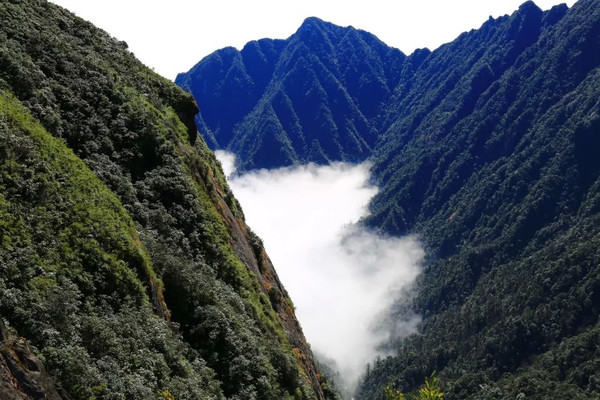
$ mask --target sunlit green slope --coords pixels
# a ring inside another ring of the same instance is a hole
[[[312,356],[296,320],[291,303],[257,237],[245,226],[243,214],[226,184],[220,166],[197,133],[193,121],[197,108],[191,97],[138,62],[126,47],[90,24],[43,0],[12,0],[0,4],[0,317],[30,342],[63,393],[74,399],[107,398],[148,399],[154,398],[309,399],[324,398]]]

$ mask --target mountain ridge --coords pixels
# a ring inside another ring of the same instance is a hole
[[[513,14],[491,19],[435,50],[421,49],[390,64],[391,76],[364,66],[356,70],[387,85],[368,84],[369,95],[386,94],[369,119],[349,83],[339,65],[368,48],[355,36],[353,45],[309,47],[299,35],[286,40],[297,64],[289,64],[285,72],[291,74],[298,67],[296,82],[284,80],[285,73],[275,76],[271,85],[280,89],[278,110],[268,89],[252,113],[240,119],[238,142],[224,147],[239,156],[241,170],[308,162],[359,161],[369,156],[374,181],[380,188],[363,223],[371,228],[391,235],[419,234],[427,250],[426,267],[418,282],[415,297],[409,304],[399,304],[392,317],[401,320],[407,307],[424,316],[418,334],[387,345],[393,356],[376,362],[366,375],[357,395],[361,399],[382,399],[385,386],[391,382],[404,391],[415,389],[432,371],[437,370],[448,399],[509,399],[524,395],[534,398],[594,398],[598,396],[597,376],[592,366],[598,364],[598,356],[588,343],[597,335],[599,311],[596,252],[592,250],[598,239],[596,202],[600,169],[594,157],[599,129],[600,8],[597,0],[579,0],[571,9],[562,3],[544,12],[531,1],[523,3]],[[318,28],[333,30],[326,35],[330,43],[354,30],[324,24]],[[352,102],[334,107],[327,87],[328,83]],[[306,146],[306,126],[319,138],[318,146]],[[344,119],[364,128],[343,130],[337,122]],[[345,140],[367,145],[335,146]],[[303,116],[303,96],[312,108]],[[374,50],[373,62],[383,58]]]
[[[221,118],[229,125],[224,128],[204,121],[203,112],[197,119],[198,125],[206,130],[211,146],[232,150],[240,154],[245,154],[240,169],[313,161],[321,163],[336,160],[360,161],[364,159],[374,143],[374,136],[364,113],[373,118],[376,110],[372,109],[372,99],[390,90],[386,83],[376,78],[374,70],[393,81],[397,71],[384,69],[390,59],[401,59],[405,56],[398,50],[387,47],[374,36],[366,32],[347,27],[332,33],[332,25],[312,16],[306,19],[297,32],[288,39],[272,41],[265,39],[255,43],[277,43],[282,46],[277,60],[266,69],[271,73],[270,86],[265,86],[262,99],[255,94],[247,96],[245,89],[236,95],[248,102],[243,108],[244,112],[234,116],[228,115]],[[237,103],[231,104],[219,103],[220,92],[206,92],[191,84],[193,75],[212,65],[234,49],[227,49],[222,53],[218,51],[209,56],[190,70],[190,75],[179,74],[175,82],[192,92],[195,96],[201,109],[204,103],[218,104],[229,113],[238,110]],[[232,62],[227,71],[223,70],[217,79],[223,87],[236,80],[251,81],[251,77],[234,79],[229,75],[233,71],[241,71]],[[356,38],[360,40],[358,47],[366,48],[360,55],[354,50],[348,50],[355,57],[346,65],[335,60],[345,58],[342,53],[345,46],[353,46]],[[319,138],[312,132],[320,129],[333,132],[332,137]],[[360,57],[366,71],[355,71],[352,61]],[[208,108],[206,114],[217,119],[220,113]],[[253,139],[258,131],[269,132],[261,139]],[[313,107],[324,102],[333,104],[320,109]],[[268,161],[262,154],[270,154],[275,161]],[[312,82],[305,81],[305,76],[313,76]],[[297,81],[304,82],[302,86],[296,86]],[[244,55],[245,47],[238,55]],[[339,108],[345,110],[333,112]]]

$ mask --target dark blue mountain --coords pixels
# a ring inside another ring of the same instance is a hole
[[[382,106],[392,93],[399,81],[406,58],[401,52],[385,45],[373,35],[350,27],[342,28],[315,18],[308,18],[296,33],[286,40],[262,40],[248,43],[241,51],[229,48],[217,51],[202,60],[188,72],[178,75],[176,82],[194,95],[201,111],[196,118],[197,125],[213,149],[227,149],[239,155],[240,167],[244,169],[271,167],[310,162],[325,163],[335,160],[344,161],[362,161],[372,153],[378,136],[378,119]]]

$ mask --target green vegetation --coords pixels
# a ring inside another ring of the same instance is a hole
[[[168,325],[166,321],[153,314],[149,298],[149,290],[157,281],[147,254],[141,245],[133,222],[114,194],[59,140],[48,134],[12,95],[3,90],[0,94],[0,189],[0,250],[0,313],[39,349],[44,361],[63,387],[74,398],[104,398],[110,395],[125,398],[159,398],[160,391],[167,391],[179,398],[221,398],[220,389],[214,383],[214,374]]]
[[[362,386],[361,399],[377,399],[385,383],[394,380],[402,390],[412,390],[428,371],[438,370],[445,383],[446,399],[514,399],[522,393],[529,398],[597,398],[600,392],[592,366],[600,361],[595,349],[580,350],[580,364],[562,361],[555,352],[575,352],[582,339],[598,328],[598,255],[595,249],[599,240],[597,199],[600,167],[594,155],[598,147],[600,65],[598,44],[600,15],[596,1],[580,1],[570,10],[560,6],[544,14],[531,3],[524,4],[514,15],[486,22],[480,30],[465,34],[430,55],[423,63],[412,88],[398,89],[397,113],[374,158],[375,173],[383,188],[373,201],[368,224],[393,233],[418,232],[426,246],[429,258],[412,305],[424,318],[419,334],[392,344],[398,356],[380,361]],[[451,61],[462,55],[466,63]],[[440,64],[454,67],[441,70]]]
[[[440,388],[438,379],[433,372],[431,376],[425,379],[425,384],[417,392],[419,393],[406,395],[397,389],[394,389],[390,383],[385,389],[385,395],[388,400],[444,400],[444,395]]]
[[[493,20],[433,52],[420,50],[407,57],[367,33],[309,18],[289,41],[265,40],[248,44],[240,53],[231,48],[214,54],[196,67],[207,76],[210,97],[197,99],[202,111],[197,120],[211,144],[237,151],[245,168],[315,161],[372,159],[374,176],[381,188],[364,223],[388,234],[419,233],[429,254],[412,303],[399,305],[396,315],[409,306],[424,317],[418,333],[387,344],[396,355],[376,362],[359,389],[360,399],[382,399],[389,381],[388,396],[442,396],[435,376],[418,389],[431,370],[438,370],[447,400],[600,397],[600,318],[600,163],[597,155],[600,127],[600,10],[597,0],[581,0],[570,10],[560,5],[545,13],[529,1],[512,15]],[[198,109],[189,95],[141,65],[126,48],[90,24],[43,0],[13,0],[0,3],[0,317],[28,339],[61,389],[72,399],[310,399],[336,396],[317,370],[293,315],[293,309],[258,239],[244,224],[242,210],[228,188],[217,160],[196,132],[193,118]],[[194,84],[182,75],[178,80],[194,92]]]
[[[284,321],[268,299],[266,285],[278,281],[271,265],[257,260],[253,253],[262,254],[262,243],[249,238],[240,207],[226,184],[219,164],[202,139],[197,139],[193,118],[197,110],[191,96],[140,64],[121,42],[58,7],[41,0],[17,0],[0,3],[0,85],[2,89],[0,113],[0,316],[31,342],[51,374],[71,398],[184,399],[323,399],[310,352],[292,314]]]

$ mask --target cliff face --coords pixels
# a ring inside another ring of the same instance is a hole
[[[324,398],[311,355],[286,294],[258,238],[246,227],[241,209],[229,189],[217,160],[197,134],[192,120],[198,108],[191,97],[138,62],[122,42],[118,42],[90,24],[45,1],[21,0],[0,3],[0,316],[32,345],[51,378],[33,381],[50,398],[59,392],[60,398],[87,399],[91,397],[234,399]],[[20,391],[23,385],[13,382],[9,371],[3,381]],[[13,360],[30,359],[25,347]],[[42,371],[41,364],[34,362],[29,367]],[[54,391],[50,379],[63,389]],[[10,357],[1,361],[10,367]]]
[[[300,325],[295,315],[293,304],[277,275],[276,271],[263,246],[261,241],[244,222],[242,218],[235,216],[227,206],[226,201],[222,196],[222,192],[217,189],[217,207],[228,228],[234,251],[243,263],[257,276],[262,292],[267,295],[274,311],[278,314],[292,349],[298,360],[301,368],[304,372],[312,387],[318,388],[319,398],[324,398],[314,357],[304,336]]]

